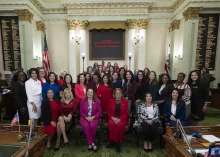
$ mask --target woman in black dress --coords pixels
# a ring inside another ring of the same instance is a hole
[[[25,73],[22,71],[17,71],[14,76],[14,79],[12,85],[12,94],[14,99],[13,104],[14,102],[14,107],[18,110],[19,118],[19,120],[20,124],[25,125],[29,124],[28,123],[29,117],[27,106],[27,97],[25,89],[25,82],[27,77]]]
[[[195,71],[191,71],[188,78],[188,84],[190,87],[192,92],[191,101],[191,116],[193,120],[192,125],[200,125],[202,120],[204,120],[204,114],[207,109],[207,104],[209,101],[209,96],[208,91],[204,84],[201,81],[199,72],[194,70]]]

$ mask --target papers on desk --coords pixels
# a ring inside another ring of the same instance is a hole
[[[196,153],[201,153],[199,154],[206,155],[204,154],[210,150],[208,149],[195,149]],[[185,149],[190,153],[191,154],[190,150],[189,149]]]
[[[202,135],[202,138],[210,142],[211,143],[216,141],[220,141],[220,139],[213,135]]]

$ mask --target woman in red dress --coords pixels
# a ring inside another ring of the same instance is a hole
[[[53,90],[49,88],[47,91],[47,95],[45,99],[43,101],[41,107],[42,116],[41,116],[44,127],[44,130],[45,134],[48,134],[47,147],[49,150],[51,147],[51,143],[50,143],[53,136],[56,132],[57,128],[57,119],[60,111],[60,107],[56,100],[55,99],[55,94]]]
[[[97,91],[96,95],[98,99],[99,98],[102,110],[102,112],[107,112],[109,102],[112,97],[113,90],[112,89],[110,86],[110,81],[108,75],[104,75],[102,78],[102,83],[97,90]]]
[[[129,110],[128,105],[128,100],[122,98],[122,91],[120,88],[116,88],[114,92],[114,95],[115,99],[111,99],[109,103],[109,107],[107,112],[108,118],[109,137],[109,142],[111,142],[106,145],[107,148],[114,147],[115,147],[117,152],[120,152],[121,150],[120,145],[122,142],[126,128],[126,126],[128,123]]]

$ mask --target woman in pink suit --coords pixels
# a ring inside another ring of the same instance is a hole
[[[94,150],[95,152],[97,151],[97,147],[94,142],[95,137],[96,133],[96,129],[100,122],[101,108],[98,100],[96,100],[96,95],[93,89],[89,88],[87,91],[86,96],[86,98],[82,100],[80,107],[80,124],[82,127],[85,135],[88,141],[88,150],[90,151]]]
[[[114,95],[115,99],[111,99],[109,103],[108,112],[107,111],[108,119],[109,137],[109,142],[111,142],[106,145],[107,148],[114,147],[115,147],[117,152],[120,152],[121,150],[120,144],[121,144],[123,139],[126,128],[126,126],[128,123],[129,110],[128,105],[128,100],[122,98],[122,91],[120,88],[116,88],[114,92]]]
[[[78,75],[77,80],[77,84],[75,84],[75,89],[74,89],[76,97],[77,100],[82,101],[80,100],[84,99],[86,91],[86,88],[85,75],[82,73]]]
[[[98,99],[99,98],[102,110],[102,112],[107,112],[109,102],[112,97],[113,91],[113,90],[110,85],[110,80],[108,76],[108,75],[105,74],[102,78],[102,86],[101,84],[97,90],[97,91],[96,95]]]

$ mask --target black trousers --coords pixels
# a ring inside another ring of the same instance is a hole
[[[19,111],[18,109],[19,119],[19,123],[22,125],[28,125],[29,116],[28,109],[26,109],[24,113],[21,113],[20,109]]]
[[[152,125],[147,124],[149,123],[144,122],[140,124],[142,125],[141,126],[143,130],[144,137],[144,141],[152,141],[150,142],[154,141],[157,135],[158,125],[157,123],[153,122]]]

